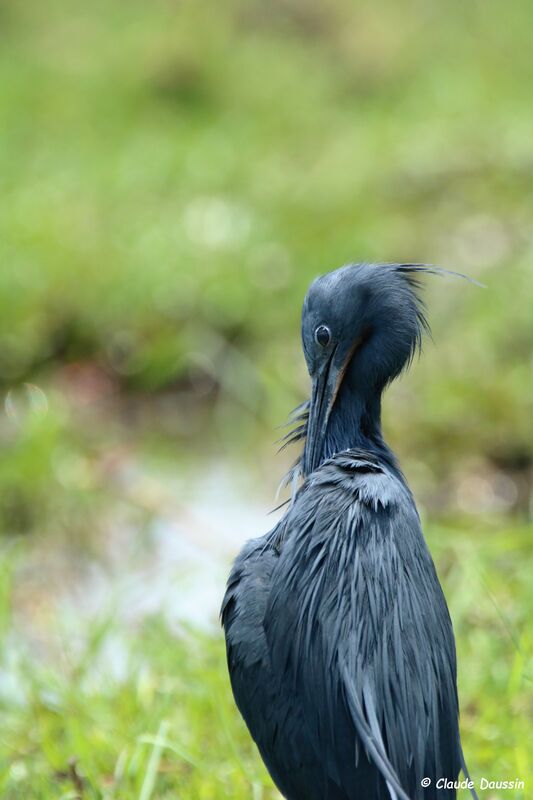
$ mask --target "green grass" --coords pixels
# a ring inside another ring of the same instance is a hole
[[[0,747],[0,759],[6,766],[0,776],[1,797],[49,800],[74,797],[131,800],[175,798],[182,800],[274,798],[276,794],[234,706],[227,677],[222,638],[186,631],[171,631],[161,618],[150,618],[131,631],[102,616],[92,622],[79,620],[70,631],[59,619],[51,619],[46,634],[57,641],[60,655],[52,663],[41,661],[17,632],[9,613],[12,591],[9,567],[3,569],[1,618],[4,640],[2,675],[11,675],[11,692],[3,690]],[[464,748],[473,777],[506,780],[518,777],[526,781],[526,791],[511,796],[525,799],[533,783],[531,715],[533,711],[533,647],[530,623],[533,607],[531,528],[485,524],[465,535],[465,525],[430,526],[430,542],[443,580],[457,636]],[[23,545],[14,559],[5,553],[4,564],[24,558]],[[496,793],[483,796],[503,799],[508,795]]]
[[[236,713],[228,688],[222,640],[185,632],[177,638],[158,617],[149,618],[136,630],[127,632],[108,618],[78,624],[58,637],[57,619],[46,634],[56,641],[60,654],[55,663],[45,663],[17,636],[7,620],[8,608],[3,606],[5,639],[11,646],[3,664],[10,677],[3,682],[0,748],[0,793],[3,798],[124,798],[200,798],[274,797],[269,780]],[[9,604],[9,587],[3,600]],[[117,674],[117,658],[122,667]]]

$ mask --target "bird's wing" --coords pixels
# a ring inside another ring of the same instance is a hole
[[[272,669],[300,700],[310,737],[330,778],[345,789],[347,796],[411,800],[455,797],[455,791],[437,790],[434,784],[439,777],[456,779],[460,769],[460,749],[454,637],[446,604],[420,528],[419,519],[410,493],[398,477],[372,460],[348,453],[332,458],[308,479],[287,517],[287,536],[271,577],[271,589],[265,611],[265,630]],[[429,790],[420,786],[424,776],[432,781]]]
[[[263,624],[271,577],[279,558],[275,542],[280,535],[280,525],[267,537],[250,541],[237,558],[230,575],[221,611],[222,622],[225,630],[228,665],[234,696],[238,707],[260,751],[264,761],[276,784],[287,798],[305,798],[309,800],[321,800],[326,796],[332,800],[347,800],[344,794],[337,795],[321,782],[320,764],[307,734],[305,720],[288,686],[283,683],[272,670]]]
[[[259,540],[251,540],[236,559],[230,574],[221,610],[221,620],[225,630],[228,665],[236,702],[247,723],[253,727],[253,735],[261,739],[263,726],[269,727],[269,710],[272,698],[270,664],[263,629],[263,620],[267,596],[270,588],[270,575],[278,556],[276,552]],[[250,719],[255,712],[257,720]]]

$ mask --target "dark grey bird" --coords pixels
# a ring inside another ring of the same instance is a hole
[[[351,264],[314,280],[306,296],[302,316],[303,350],[312,382],[311,398],[295,415],[296,428],[287,441],[305,440],[303,453],[289,477],[302,479],[282,520],[265,536],[248,542],[233,564],[222,608],[230,677],[236,703],[276,785],[287,800],[450,800],[457,796],[453,785],[464,766],[459,732],[455,642],[448,608],[424,537],[413,497],[395,457],[381,435],[380,409],[383,390],[412,360],[428,327],[419,291],[420,275],[437,269],[415,264]]]

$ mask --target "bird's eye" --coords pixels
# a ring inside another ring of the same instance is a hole
[[[331,339],[331,332],[329,328],[325,325],[321,325],[316,328],[314,336],[316,343],[325,348],[329,343]]]

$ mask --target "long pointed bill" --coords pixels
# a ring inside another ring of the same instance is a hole
[[[304,475],[308,475],[318,467],[323,452],[326,433],[329,417],[340,385],[341,371],[333,364],[333,353],[331,358],[325,363],[313,380],[312,392],[306,439],[303,458],[303,469]]]
[[[335,349],[327,361],[322,365],[313,381],[306,440],[303,457],[303,472],[304,476],[308,475],[320,465],[324,450],[324,446],[329,418],[347,368],[358,349],[365,340],[367,334],[365,333],[355,339],[347,353],[344,353],[344,357]]]

